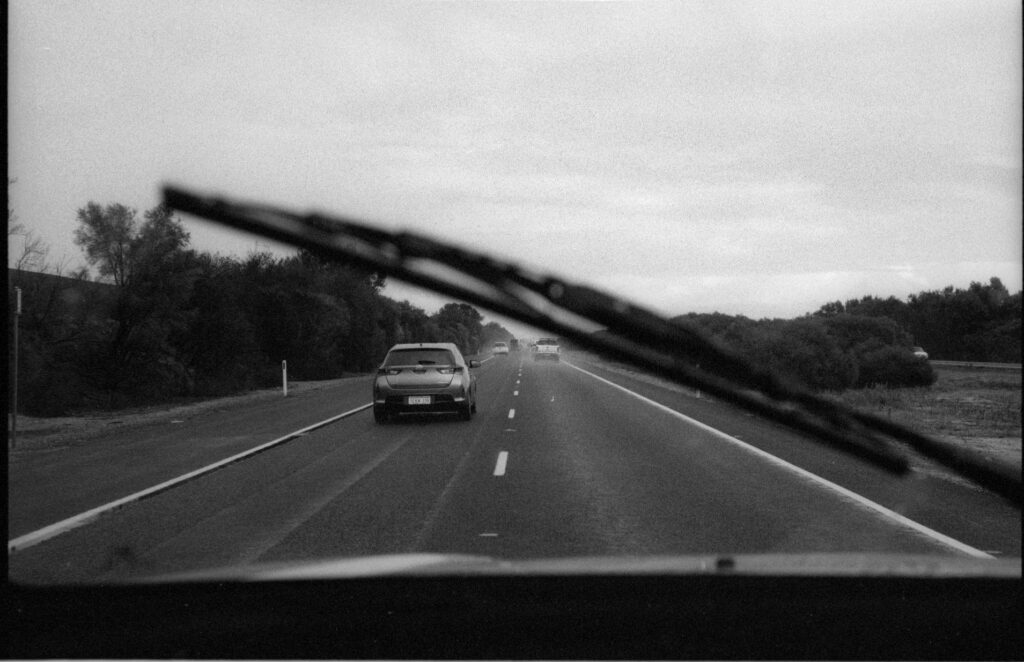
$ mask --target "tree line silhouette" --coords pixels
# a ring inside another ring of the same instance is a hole
[[[390,346],[400,342],[455,342],[464,353],[475,353],[482,344],[512,336],[497,322],[484,323],[481,313],[466,303],[448,303],[432,315],[406,301],[396,301],[382,294],[384,276],[321,260],[308,251],[280,258],[264,251],[239,258],[196,251],[189,246],[189,235],[167,207],[159,206],[145,212],[140,222],[137,211],[120,204],[101,205],[91,202],[78,211],[75,240],[100,278],[93,282],[84,268],[67,276],[9,269],[10,285],[22,287],[25,304],[21,318],[19,409],[31,415],[59,415],[82,409],[126,407],[180,398],[222,395],[280,383],[281,361],[287,360],[289,378],[300,380],[328,379],[375,369]]]
[[[81,410],[130,406],[176,399],[222,395],[280,383],[280,362],[287,359],[290,378],[301,380],[327,379],[374,370],[389,347],[398,342],[453,342],[469,355],[496,340],[509,341],[511,333],[494,321],[485,324],[479,311],[466,303],[449,303],[433,314],[383,295],[384,276],[318,258],[308,251],[285,257],[257,251],[241,259],[191,249],[189,235],[167,207],[157,206],[141,215],[125,205],[89,203],[78,211],[75,240],[99,278],[92,280],[86,267],[65,274],[64,266],[48,267],[45,247],[9,213],[8,234],[24,234],[24,252],[9,271],[9,284],[23,289],[25,305],[20,321],[19,410],[33,415],[59,415]],[[906,299],[865,297],[825,304],[818,311],[792,320],[748,318],[717,313],[684,315],[675,319],[696,325],[751,360],[819,389],[840,390],[874,385],[919,386],[932,384],[936,376],[928,363],[912,356],[913,345],[925,346],[932,359],[1021,362],[1021,292],[1011,295],[997,277],[987,283],[920,293]]]
[[[697,326],[751,361],[779,373],[786,374],[815,389],[836,391],[873,386],[929,386],[937,379],[929,363],[914,357],[913,347],[923,347],[932,360],[1021,363],[1021,292],[1011,295],[998,278],[991,278],[988,284],[973,282],[966,290],[952,287],[911,295],[904,301],[891,296],[884,299],[871,296],[825,304],[813,313],[794,319],[753,319],[716,313],[683,315],[675,319]]]

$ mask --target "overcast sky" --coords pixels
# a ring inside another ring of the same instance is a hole
[[[153,207],[163,181],[250,200],[335,212],[429,233],[626,296],[666,314],[716,311],[759,317],[793,317],[830,301],[867,295],[896,296],[999,276],[1013,292],[1021,288],[1021,10],[1019,1],[895,2],[454,3],[151,1],[14,1],[9,4],[9,151],[10,203],[20,220],[52,245],[52,257],[83,261],[72,241],[76,210],[91,201]],[[267,245],[188,219],[194,248],[241,255]],[[389,284],[388,293],[434,311],[439,301]]]

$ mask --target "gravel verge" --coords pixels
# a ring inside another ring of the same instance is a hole
[[[236,395],[183,403],[172,403],[113,411],[84,413],[76,416],[56,417],[35,417],[19,415],[17,421],[16,450],[25,450],[58,447],[91,440],[115,430],[131,429],[164,422],[187,419],[211,410],[224,410],[282,397],[282,389],[278,388],[256,390]],[[355,379],[366,379],[365,374],[330,380],[289,382],[288,389],[289,398],[336,385]],[[8,425],[9,447],[11,426],[9,418]]]

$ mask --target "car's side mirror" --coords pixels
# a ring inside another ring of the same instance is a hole
[[[470,360],[469,363],[469,367],[472,368],[477,368],[481,366],[481,365],[480,361],[476,360]]]

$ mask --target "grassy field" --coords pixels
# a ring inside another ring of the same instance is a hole
[[[938,379],[933,386],[925,388],[893,388],[881,387],[847,391],[835,397],[841,401],[856,408],[887,416],[932,436],[961,443],[982,451],[992,453],[1019,464],[1021,460],[1021,410],[1022,376],[1020,372],[968,368],[936,367]]]

